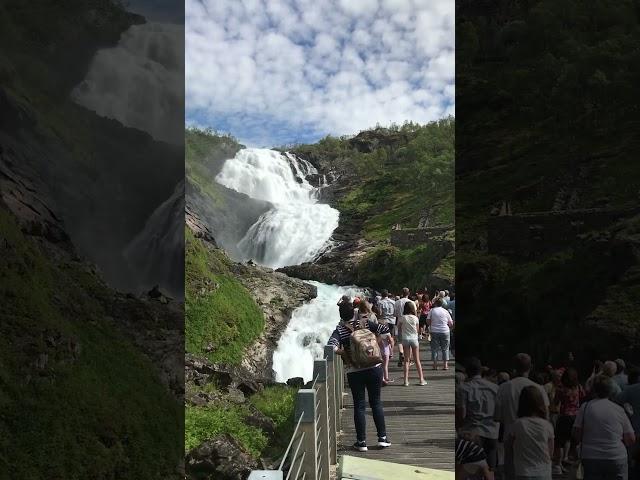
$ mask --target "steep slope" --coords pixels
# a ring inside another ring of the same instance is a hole
[[[181,354],[182,307],[177,304],[163,304],[153,299],[138,299],[115,292],[105,285],[92,265],[80,261],[68,243],[50,242],[48,233],[53,229],[49,221],[30,217],[23,224],[3,201],[0,205],[0,257],[2,312],[0,327],[0,388],[2,452],[0,469],[12,478],[106,478],[117,472],[120,478],[142,479],[173,478],[183,448],[178,440],[182,428],[180,396],[182,391]]]
[[[364,285],[379,289],[384,288],[399,289],[406,286],[416,289],[426,287],[445,288],[453,283],[453,248],[454,154],[455,120],[449,118],[421,126],[408,122],[401,127],[380,128],[364,131],[354,137],[327,137],[313,145],[294,146],[289,151],[313,163],[322,175],[326,175],[329,186],[323,192],[323,199],[340,211],[340,224],[332,236],[337,246],[311,264],[284,268],[282,271],[304,278],[312,278],[331,283]],[[398,224],[405,230],[419,227],[444,227],[428,241],[392,242],[392,228]]]
[[[640,178],[636,163],[638,146],[637,98],[633,89],[640,79],[640,70],[624,66],[637,63],[639,56],[640,21],[634,2],[543,1],[504,3],[483,10],[474,2],[459,2],[457,17],[457,59],[465,64],[456,77],[457,110],[464,121],[459,122],[456,202],[458,298],[458,312],[464,319],[459,330],[458,351],[504,362],[517,350],[531,351],[542,362],[565,356],[567,347],[583,352],[580,359],[588,368],[592,357],[639,357],[637,348],[640,331],[637,290],[638,240],[634,233],[638,218],[612,218],[594,228],[582,220],[572,223],[575,230],[584,230],[570,241],[554,242],[555,232],[542,226],[546,218],[564,211],[621,208],[637,205]],[[506,204],[514,215],[546,211],[521,236],[540,239],[546,251],[522,251],[517,255],[506,255],[491,248],[491,237],[507,242],[517,234],[498,228],[494,216]]]

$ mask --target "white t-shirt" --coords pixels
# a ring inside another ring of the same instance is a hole
[[[399,320],[398,327],[402,331],[400,336],[403,341],[418,341],[418,328],[419,322],[418,318],[414,315],[402,315]]]
[[[379,306],[383,323],[385,322],[392,325],[396,325],[395,308],[395,302],[388,297],[381,300],[380,299]]]
[[[449,322],[453,322],[452,318],[450,314],[447,310],[442,307],[434,307],[428,312],[427,319],[431,321],[430,325],[430,329],[431,333],[449,333],[450,329]]]
[[[627,450],[623,442],[623,434],[634,432],[631,423],[622,407],[607,399],[596,399],[583,404],[579,410],[574,426],[582,428],[582,458],[589,459],[618,460],[626,461],[627,457]]]
[[[549,403],[548,395],[542,386],[525,377],[516,377],[511,380],[505,382],[499,386],[496,398],[495,419],[499,422],[503,424],[505,436],[509,433],[513,424],[518,418],[517,413],[520,395],[524,388],[531,385],[538,387],[542,393],[545,404],[548,409]]]
[[[408,297],[405,297],[401,298],[395,302],[395,316],[398,321],[403,314],[404,316],[404,307],[406,303],[406,302],[411,301]]]
[[[512,425],[510,436],[514,441],[513,447],[515,472],[517,476],[532,477],[543,477],[552,480],[551,472],[552,464],[549,449],[549,440],[554,438],[554,432],[552,424],[545,419],[537,417],[520,417]]]

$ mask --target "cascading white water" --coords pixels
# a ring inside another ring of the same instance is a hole
[[[71,99],[102,116],[119,120],[123,125],[146,131],[156,139],[178,144],[183,143],[184,79],[184,26],[152,22],[133,26],[123,33],[116,47],[99,50],[93,59],[85,79],[71,92]]]
[[[238,245],[244,260],[252,259],[258,263],[274,268],[301,263],[312,260],[329,245],[331,235],[338,225],[339,212],[328,205],[318,203],[318,190],[307,181],[306,176],[317,174],[317,170],[309,163],[290,154],[284,154],[270,149],[243,149],[232,159],[227,160],[216,179],[220,184],[256,199],[272,202],[273,207],[259,218],[249,229]]]
[[[249,229],[238,246],[245,256],[244,260],[252,259],[260,264],[275,267],[298,264],[312,260],[329,245],[331,235],[338,225],[339,212],[328,205],[318,203],[318,190],[325,185],[326,177],[317,189],[309,183],[306,177],[312,175],[317,176],[318,172],[311,164],[290,154],[264,149],[247,149],[239,151],[235,158],[226,161],[216,180],[221,184],[256,199],[272,202],[273,207],[259,218]],[[301,377],[310,381],[313,371],[313,359],[322,358],[324,347],[339,320],[337,302],[342,295],[354,295],[361,292],[355,287],[342,287],[314,282],[309,282],[316,285],[318,294],[316,298],[296,309],[273,355],[273,368],[277,381],[283,382],[292,377]]]
[[[273,368],[277,381],[282,382],[294,377],[302,377],[305,382],[312,379],[313,369],[313,360],[323,358],[323,350],[329,338],[339,321],[337,303],[343,295],[355,296],[364,294],[356,287],[344,287],[323,284],[318,282],[309,282],[317,287],[317,297],[294,311],[291,319],[284,333],[278,342],[278,346],[273,356]]]

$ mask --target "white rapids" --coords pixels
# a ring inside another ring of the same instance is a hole
[[[318,192],[326,180],[325,176],[317,187],[310,184],[307,177],[321,179],[317,171],[310,163],[291,154],[267,149],[251,149],[240,150],[234,158],[226,161],[216,179],[220,184],[256,199],[270,202],[274,206],[259,218],[249,229],[238,245],[245,261],[251,259],[257,263],[274,268],[311,261],[331,245],[330,239],[333,232],[338,227],[339,212],[328,205],[318,203]],[[311,281],[317,288],[318,296],[294,311],[273,355],[273,365],[276,381],[284,382],[291,377],[301,377],[306,381],[312,380],[313,360],[323,357],[324,346],[339,321],[337,302],[345,294],[353,296],[361,291],[356,287],[342,287]]]
[[[283,382],[290,378],[297,377],[302,377],[305,382],[312,380],[313,370],[313,360],[323,358],[324,346],[338,323],[339,319],[337,303],[343,295],[355,296],[364,294],[358,287],[343,287],[311,281],[318,289],[317,297],[294,311],[291,319],[284,333],[280,339],[276,350],[273,356],[273,365],[276,381]]]
[[[259,218],[249,229],[238,245],[243,256],[242,260],[252,260],[260,264],[274,268],[311,261],[330,245],[330,236],[338,225],[339,212],[328,205],[318,203],[318,188],[311,185],[306,178],[309,175],[317,175],[317,170],[308,162],[293,155],[272,150],[251,148],[239,151],[234,158],[226,161],[221,171],[216,178],[218,183],[256,199],[270,202],[274,206]]]
[[[177,25],[151,22],[132,26],[124,32],[116,46],[99,50],[94,57],[84,80],[72,90],[71,97],[76,103],[94,111],[99,115],[118,120],[124,125],[145,131],[156,139],[180,145],[184,139],[184,27]]]

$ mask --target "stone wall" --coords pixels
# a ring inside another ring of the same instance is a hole
[[[488,252],[495,254],[521,256],[528,256],[538,253],[551,251],[563,248],[575,242],[578,235],[591,231],[606,228],[619,219],[640,213],[640,206],[620,209],[593,209],[530,213],[495,216],[490,217],[488,223]]]
[[[451,226],[442,226],[438,227],[419,228],[392,230],[390,239],[391,245],[400,248],[411,248],[423,245],[434,236],[442,234],[455,228]]]

